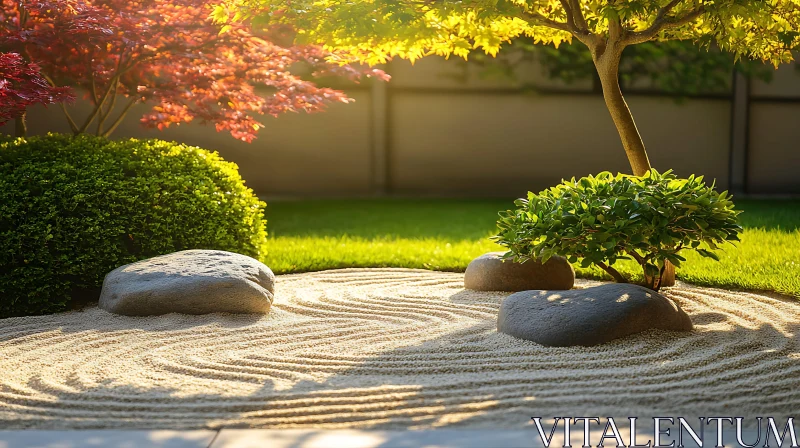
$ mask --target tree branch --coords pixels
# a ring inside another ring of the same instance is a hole
[[[666,17],[669,12],[683,0],[671,0],[668,4],[663,7],[659,9],[655,21],[661,20]]]
[[[627,279],[620,273],[612,267],[602,262],[595,262],[595,264],[605,271],[618,283],[628,283]]]
[[[706,12],[703,4],[696,9],[691,11],[682,17],[680,18],[672,18],[666,19],[665,24],[663,29],[667,29],[676,28],[691,22],[693,21]]]
[[[640,254],[633,250],[629,250],[631,251],[625,251],[630,255],[641,265],[642,265],[646,262],[645,260]]]
[[[139,98],[137,97],[132,97],[131,99],[114,122],[109,128],[109,129],[102,134],[102,137],[108,137],[121,123],[127,114],[134,105],[138,102]]]
[[[113,82],[116,77],[116,75],[109,84],[104,93],[98,104],[94,108],[90,114],[86,119],[83,124],[76,133],[84,133],[98,115],[102,109],[102,107],[105,103],[111,91],[112,85],[113,87]]]
[[[679,27],[693,21],[705,12],[704,5],[701,5],[680,17],[667,17],[666,15],[674,6],[678,4],[680,0],[672,0],[669,4],[660,10],[652,25],[647,29],[642,31],[629,33],[622,41],[626,45],[639,44],[653,39],[660,31],[667,29]]]
[[[575,32],[579,31],[577,27],[572,9],[567,0],[560,0],[561,5],[565,12],[567,19],[567,24],[570,29],[570,31]]]
[[[588,34],[588,27],[585,18],[581,9],[580,0],[571,0],[572,9],[572,13],[574,17],[574,20],[579,32],[583,34]]]
[[[548,18],[536,12],[522,11],[523,18],[536,22],[539,25],[548,27],[572,33],[573,32],[570,28],[568,23],[559,22]]]
[[[60,102],[59,104],[64,114],[73,133],[77,135],[79,130],[76,123],[69,113],[64,103]]]
[[[116,96],[116,91],[118,87],[118,83],[121,76],[133,66],[131,65],[126,65],[126,69],[122,70],[124,54],[124,50],[120,52],[117,62],[115,71],[116,73],[109,81],[109,83],[101,99],[97,99],[95,108],[87,118],[83,125],[78,131],[78,133],[82,133],[86,131],[91,124],[98,115],[102,116],[102,109],[112,91]],[[98,125],[98,132],[99,134],[101,125]],[[110,110],[105,114],[110,113]],[[92,69],[92,75],[94,72]],[[94,78],[92,80],[94,84]]]
[[[93,68],[90,68],[90,91],[92,99],[93,104],[97,107],[98,99],[96,85],[96,81],[94,72]]]
[[[666,263],[660,268],[659,273],[658,279],[655,286],[656,286],[655,291],[659,291],[663,280],[664,273],[666,269],[667,265],[668,262],[664,262]]]
[[[77,125],[74,120],[71,116],[66,108],[66,106],[63,102],[59,102],[59,105],[63,112],[73,133],[76,134],[78,133],[78,129]],[[40,72],[43,78],[53,87],[57,87],[56,83],[52,79],[50,76],[43,72]]]
[[[100,111],[98,119],[97,130],[96,135],[101,135],[103,132],[103,125],[108,117],[111,113],[115,107],[117,99],[117,92],[119,85],[119,77],[114,83],[112,91],[114,92],[111,97],[111,100],[108,107],[104,111],[102,108],[102,104]]]
[[[618,16],[617,18],[609,21],[609,42],[618,42],[622,39],[624,32],[623,26],[622,25],[621,20]]]

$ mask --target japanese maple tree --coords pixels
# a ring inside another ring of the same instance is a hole
[[[634,175],[643,176],[651,167],[645,146],[620,88],[619,71],[623,51],[628,47],[652,41],[688,40],[707,47],[713,43],[724,51],[778,64],[793,61],[792,51],[800,46],[800,0],[424,0],[219,0],[213,14],[216,21],[229,23],[234,18],[250,18],[256,23],[271,24],[278,23],[294,27],[298,42],[315,43],[349,54],[350,59],[374,64],[383,63],[394,57],[413,60],[430,55],[467,57],[471,51],[479,49],[492,56],[496,55],[504,44],[518,38],[527,38],[536,44],[558,44],[575,40],[588,48],[602,88],[602,93]],[[663,284],[671,284],[674,273],[670,265]]]
[[[0,53],[0,125],[4,124],[10,120],[23,117],[27,108],[35,104],[50,104],[62,101],[69,101],[73,99],[68,88],[51,86],[42,76],[39,71],[39,67],[32,63],[26,62],[18,53]],[[20,121],[19,126],[24,128],[24,121]]]
[[[323,44],[349,54],[352,59],[376,64],[397,56],[412,60],[430,55],[467,57],[471,50],[480,49],[491,55],[497,54],[503,44],[519,37],[529,38],[534,43],[555,45],[576,40],[588,47],[600,80],[605,101],[634,174],[642,175],[651,167],[645,147],[619,86],[619,65],[624,48],[651,41],[689,40],[703,46],[714,44],[725,51],[778,64],[793,61],[792,50],[800,47],[800,0],[743,1],[739,0],[392,0],[223,0],[215,9],[215,19],[222,21],[230,18],[232,11],[261,23],[284,23],[294,27],[300,42]]]
[[[136,103],[151,103],[153,108],[140,119],[145,126],[162,129],[171,125],[195,120],[215,124],[217,131],[227,131],[235,138],[250,142],[261,126],[257,119],[258,114],[276,115],[290,111],[318,112],[329,102],[351,102],[343,91],[318,86],[312,81],[296,74],[298,66],[315,76],[336,75],[356,80],[363,76],[386,76],[378,70],[356,68],[346,64],[340,55],[313,45],[279,45],[281,34],[255,33],[245,24],[232,24],[222,28],[209,20],[210,8],[204,0],[0,0],[0,50],[17,52],[40,67],[41,73],[51,86],[69,86],[85,92],[93,107],[88,116],[79,120],[61,105],[73,133],[92,133],[108,137]]]

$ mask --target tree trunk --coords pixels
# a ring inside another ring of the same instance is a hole
[[[23,112],[20,116],[16,117],[15,122],[14,133],[15,131],[15,137],[23,137],[27,136],[26,112]]]
[[[619,82],[619,66],[622,50],[617,48],[611,43],[611,48],[604,47],[592,49],[593,58],[599,77],[606,105],[619,134],[624,149],[634,175],[642,177],[651,167],[644,144],[629,108],[622,94]],[[661,279],[660,286],[675,286],[675,268],[671,263],[667,262]]]
[[[619,83],[618,74],[619,63],[621,54],[611,51],[607,51],[595,59],[595,63],[601,83],[604,98],[607,108],[618,131],[621,141],[634,175],[642,177],[651,167],[643,142],[627,104],[622,94]]]
[[[676,282],[676,278],[675,267],[671,262],[665,260],[665,265],[664,272],[662,273],[660,286],[664,287],[669,286],[675,286]]]

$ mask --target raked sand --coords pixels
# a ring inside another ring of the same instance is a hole
[[[116,316],[95,308],[49,316],[0,320],[0,428],[201,428],[206,427],[425,428],[459,425],[481,428],[507,428],[527,425],[531,416],[743,416],[783,416],[800,411],[800,301],[764,294],[734,292],[680,285],[665,292],[690,314],[696,328],[692,333],[649,332],[592,348],[547,348],[495,332],[497,309],[505,294],[464,291],[462,274],[396,269],[350,269],[278,277],[276,300],[268,316],[207,315],[203,316],[171,315],[141,318]]]

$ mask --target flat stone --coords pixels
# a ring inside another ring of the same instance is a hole
[[[229,252],[212,250],[187,250],[143,260],[117,268],[105,276],[99,303],[100,308],[116,314],[135,316],[159,315],[168,313],[203,314],[219,312],[238,313],[268,313],[273,300],[275,276],[266,265],[248,256]]]
[[[500,308],[497,327],[498,331],[547,346],[593,346],[650,329],[689,331],[693,328],[690,318],[675,302],[651,290],[638,285],[624,284],[608,284],[600,286],[566,291],[525,291],[510,295],[503,302]]]
[[[567,290],[573,287],[575,279],[574,269],[564,257],[558,256],[552,256],[545,264],[535,260],[531,260],[521,263],[510,260],[502,260],[503,252],[492,252],[481,256],[470,262],[465,273],[465,288],[480,291],[521,291],[545,289],[550,290]]]

